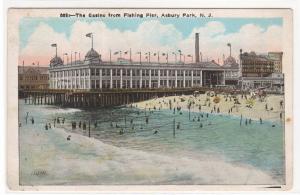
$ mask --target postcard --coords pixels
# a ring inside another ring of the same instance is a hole
[[[190,9],[95,8],[90,9],[11,8],[8,12],[7,46],[7,107],[8,111],[7,148],[7,166],[8,187],[13,190],[84,190],[116,191],[231,190],[289,190],[292,186],[292,127],[293,113],[292,109],[293,29],[293,12],[289,9]]]

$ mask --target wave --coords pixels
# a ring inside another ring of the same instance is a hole
[[[232,164],[203,155],[199,158],[189,158],[182,155],[176,156],[163,155],[159,154],[114,146],[93,138],[89,138],[82,135],[68,132],[61,128],[57,128],[47,131],[46,136],[40,136],[43,144],[52,147],[44,147],[42,151],[37,150],[33,151],[25,146],[21,149],[36,153],[34,161],[40,162],[39,170],[46,170],[47,175],[42,178],[36,179],[34,175],[26,176],[22,183],[46,185],[53,184],[57,185],[62,184],[74,185],[101,184],[145,184],[149,185],[180,184],[187,184],[191,185],[196,184],[239,184],[243,185],[250,184],[275,184],[279,182],[266,173],[251,166],[242,164]],[[26,140],[35,140],[38,138],[30,139],[31,133],[22,134]],[[71,136],[71,140],[67,141],[67,136]],[[42,153],[45,155],[38,155]]]

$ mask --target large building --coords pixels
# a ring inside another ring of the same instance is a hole
[[[261,88],[274,92],[282,93],[284,89],[284,77],[281,72],[282,62],[282,52],[269,52],[268,55],[258,55],[253,52],[248,53],[246,52],[240,54],[242,70],[242,76],[240,79],[240,88],[244,90],[256,89]]]
[[[247,52],[239,54],[242,56],[240,56],[242,72],[242,77],[266,77],[273,73],[274,71],[274,61],[267,56],[263,55],[258,55],[254,53],[256,52],[252,52],[248,53]]]
[[[100,54],[92,48],[86,53],[84,60],[65,64],[61,58],[57,55],[51,59],[49,71],[50,75],[50,88],[55,89],[72,89],[76,90],[81,89],[88,90],[134,88],[179,88],[203,86],[213,87],[219,85],[225,85],[225,69],[221,66],[213,61],[205,62],[199,61],[199,43],[198,34],[196,34],[195,49],[195,56],[196,62],[187,64],[182,62],[168,63],[134,62],[130,60],[119,59],[117,62],[103,62]],[[226,70],[230,71],[232,67],[227,67]]]
[[[48,67],[27,66],[22,65],[24,66],[18,66],[18,85],[19,89],[23,90],[30,89],[47,89],[49,86],[49,78]]]

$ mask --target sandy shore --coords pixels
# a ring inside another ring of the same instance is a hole
[[[189,110],[188,107],[191,103],[190,112],[196,112],[217,113],[236,116],[240,118],[241,114],[244,118],[255,120],[263,119],[261,120],[279,121],[284,119],[284,108],[280,106],[280,101],[284,100],[284,95],[269,95],[262,101],[258,98],[250,98],[250,95],[247,95],[247,99],[241,95],[237,95],[236,97],[238,100],[239,104],[235,104],[234,97],[220,94],[221,95],[216,95],[220,98],[218,103],[214,103],[215,96],[211,97],[212,95],[205,94],[201,94],[196,97],[192,95],[173,96],[158,98],[153,99],[133,104],[133,106],[137,107],[141,109],[171,109],[177,109],[178,107],[184,110]],[[280,114],[283,117],[280,120]],[[251,105],[251,109],[249,106],[246,105]]]

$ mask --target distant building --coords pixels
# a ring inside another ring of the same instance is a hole
[[[230,56],[224,61],[224,63],[222,67],[224,69],[225,75],[225,85],[229,85],[236,86],[238,84],[239,78],[239,65],[236,61],[234,57]]]
[[[49,86],[49,78],[48,67],[44,67],[26,66],[18,66],[18,88],[21,89],[47,89]]]
[[[242,77],[267,77],[274,72],[274,60],[270,59],[268,56],[262,55],[256,55],[255,52],[249,52],[251,53],[244,52],[246,53],[242,53],[240,57],[241,63],[242,73]]]
[[[274,72],[277,73],[282,73],[282,60],[283,52],[268,52],[268,57],[272,60],[274,61]]]

